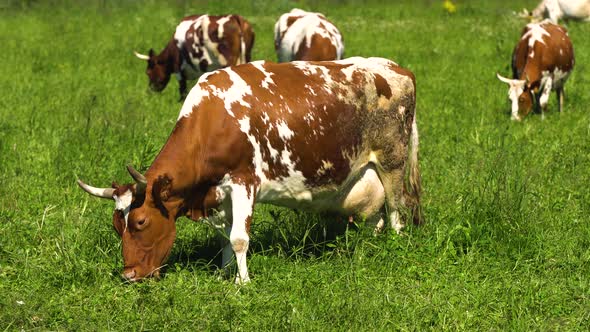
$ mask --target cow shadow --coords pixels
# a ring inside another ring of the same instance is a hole
[[[267,206],[256,210],[252,228],[250,244],[248,255],[279,256],[289,259],[308,259],[321,256],[329,253],[340,246],[339,242],[345,235],[347,231],[358,232],[358,226],[354,223],[350,223],[346,217],[327,214],[312,214],[288,209]],[[164,276],[171,269],[185,269],[190,271],[203,270],[215,273],[221,269],[222,250],[226,242],[223,235],[208,226],[186,220],[179,220],[180,223],[188,223],[177,229],[177,238],[167,262],[167,266],[162,270]]]

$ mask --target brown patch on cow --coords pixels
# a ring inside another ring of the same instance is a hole
[[[287,20],[287,28],[288,28],[295,22],[303,16],[290,16]]]
[[[301,44],[300,44],[293,60],[312,61],[326,61],[335,60],[337,57],[337,50],[335,46],[331,43],[330,39],[322,36],[316,33],[312,35],[311,40],[309,48],[305,39],[302,40]]]
[[[248,246],[248,241],[242,239],[238,239],[232,242],[232,247],[233,251],[237,253],[244,252]]]
[[[391,89],[389,85],[385,79],[380,75],[378,74],[373,75],[375,76],[374,81],[378,97],[379,96],[383,96],[388,99],[391,98],[392,94]]]

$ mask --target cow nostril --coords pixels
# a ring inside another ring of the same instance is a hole
[[[136,271],[133,269],[129,269],[131,270],[128,270],[123,273],[123,277],[128,280],[133,281],[136,275]]]

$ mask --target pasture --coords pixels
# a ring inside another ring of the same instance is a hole
[[[350,330],[354,331],[429,330],[590,330],[590,76],[590,23],[567,22],[576,57],[576,67],[566,86],[565,111],[559,114],[554,94],[544,121],[539,115],[530,115],[521,123],[510,121],[506,86],[495,78],[496,71],[509,77],[511,53],[526,22],[512,13],[536,6],[538,1],[479,0],[457,1],[457,12],[448,14],[440,1],[281,0],[277,1],[83,1],[8,1],[0,5],[0,42],[3,52],[0,71],[0,330],[245,330]],[[77,176],[95,186],[132,182],[124,166],[130,163],[142,172],[149,166],[173,128],[181,106],[175,80],[159,95],[148,90],[145,63],[135,58],[132,51],[162,50],[182,16],[199,13],[242,15],[252,23],[256,34],[252,59],[275,60],[272,30],[277,17],[295,7],[322,12],[342,31],[346,56],[378,56],[388,58],[413,71],[417,79],[417,104],[425,225],[406,227],[401,236],[392,231],[374,237],[369,226],[333,233],[346,225],[318,216],[267,206],[256,207],[249,256],[250,283],[241,287],[221,278],[215,268],[219,250],[211,229],[182,217],[177,223],[177,238],[163,278],[129,285],[120,278],[122,263],[120,240],[111,225],[113,202],[92,198],[75,185]]]

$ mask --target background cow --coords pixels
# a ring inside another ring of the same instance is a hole
[[[196,79],[201,73],[229,66],[245,63],[251,61],[251,52],[254,42],[254,33],[249,22],[238,15],[215,16],[203,15],[197,15],[184,18],[177,27],[173,37],[162,52],[157,55],[151,48],[147,56],[134,52],[137,57],[148,62],[146,73],[150,81],[150,87],[156,91],[162,91],[166,86],[172,73],[175,73],[179,83],[180,99],[184,99],[186,92],[186,80]]]
[[[530,14],[534,20],[540,20],[544,18],[550,19],[553,23],[557,24],[559,19],[563,19],[590,20],[590,0],[542,0],[536,8]]]
[[[175,220],[183,214],[195,220],[206,217],[229,234],[229,243],[223,251],[222,266],[227,266],[234,252],[238,266],[237,282],[249,280],[246,260],[254,203],[263,202],[299,209],[334,212],[346,216],[358,214],[375,223],[378,230],[382,229],[387,221],[396,231],[400,230],[406,217],[420,223],[420,176],[418,166],[418,134],[415,115],[415,80],[413,74],[388,60],[379,58],[353,58],[334,62],[252,63],[219,70],[201,77],[186,99],[172,134],[144,176],[129,167],[136,184],[116,185],[111,188],[95,188],[79,182],[80,186],[90,194],[115,200],[114,225],[122,240],[125,267],[124,276],[132,281],[156,274],[170,252],[175,236]]]
[[[550,92],[556,89],[560,112],[562,110],[564,95],[564,85],[575,64],[573,47],[565,28],[547,21],[539,23],[530,23],[523,30],[520,39],[513,52],[512,63],[513,79],[508,79],[497,74],[498,78],[509,85],[509,97],[512,103],[512,119],[520,120],[530,112],[533,106],[544,111],[548,103]]]
[[[283,14],[279,19],[275,25],[275,48],[279,62],[284,62],[298,60],[318,61],[337,60],[342,58],[344,50],[343,39],[338,29],[320,13],[307,12],[299,9],[294,9],[289,13]]]

